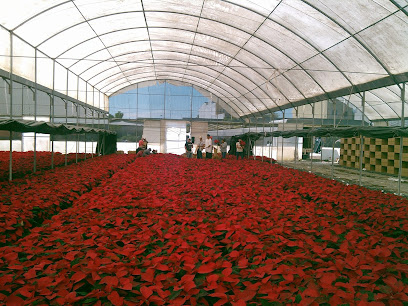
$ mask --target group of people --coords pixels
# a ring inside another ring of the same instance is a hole
[[[213,155],[213,145],[212,138],[210,134],[207,134],[207,137],[204,142],[201,136],[199,139],[199,141],[196,147],[196,151],[197,159],[202,159],[203,157],[203,151],[204,149],[206,159],[212,159]],[[191,140],[191,138],[188,138],[187,143],[186,141],[185,146],[186,154],[187,158],[192,158],[193,154],[193,149],[194,145]],[[221,158],[224,159],[226,158],[227,150],[227,143],[225,139],[222,139],[220,144]]]
[[[213,159],[213,143],[211,135],[207,133],[207,137],[204,142],[201,136],[195,150],[198,160],[203,158],[203,151],[204,149],[206,159]],[[145,137],[140,139],[139,145],[136,151],[136,157],[143,157],[152,154],[156,154],[157,152],[156,150],[152,150],[149,148],[147,148],[148,142]],[[236,144],[236,158],[239,159],[239,157],[244,158],[244,148],[245,144],[240,138]],[[189,137],[185,145],[186,154],[187,158],[192,158],[194,145],[191,140]],[[221,159],[225,159],[227,152],[227,143],[225,139],[222,139],[220,145],[219,143],[221,154]]]

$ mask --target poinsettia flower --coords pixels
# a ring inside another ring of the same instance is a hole
[[[0,301],[6,303],[8,299],[23,304],[44,303],[59,304],[86,303],[124,305],[156,304],[161,305],[230,305],[263,304],[276,302],[288,304],[353,304],[377,301],[384,303],[391,301],[397,305],[406,299],[407,286],[403,279],[408,271],[405,261],[407,241],[405,232],[408,228],[406,199],[354,186],[348,186],[310,174],[255,160],[236,161],[230,158],[222,162],[215,160],[203,162],[184,159],[177,156],[158,154],[113,167],[110,174],[91,167],[87,171],[84,166],[72,175],[81,180],[81,170],[88,174],[99,173],[99,180],[86,186],[73,186],[68,190],[60,188],[72,206],[45,214],[41,226],[31,225],[23,237],[16,235],[11,245],[0,246]],[[21,219],[18,211],[11,211],[4,221],[10,231]],[[44,193],[40,201],[52,203],[58,199]],[[32,187],[41,186],[41,182],[29,181]],[[214,167],[222,167],[223,171],[214,173]],[[19,194],[10,198],[23,200]]]

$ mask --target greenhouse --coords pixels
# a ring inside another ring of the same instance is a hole
[[[7,305],[362,305],[405,305],[408,301],[408,141],[406,84],[408,80],[408,0],[193,0],[31,0],[2,1],[0,15],[0,303]]]

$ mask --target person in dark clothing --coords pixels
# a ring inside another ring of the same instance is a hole
[[[186,154],[187,158],[192,158],[192,151],[193,145],[190,138],[189,137],[186,143],[185,142],[185,146]]]
[[[199,143],[198,143],[196,152],[197,156],[197,159],[201,159],[203,158],[202,151],[205,147],[205,143],[203,141],[201,136],[199,139]]]

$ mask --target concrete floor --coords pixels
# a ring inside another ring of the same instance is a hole
[[[334,164],[332,177],[332,166],[331,162],[327,162],[313,161],[312,172],[316,174],[330,179],[333,178],[344,183],[353,184],[359,184],[359,170],[348,168]],[[361,182],[362,186],[371,189],[385,191],[383,192],[398,194],[398,176],[367,171],[362,171]],[[310,171],[311,167],[311,163],[310,160],[302,160],[295,162],[284,161],[283,166],[305,171]],[[402,197],[408,197],[408,177],[402,177],[400,189]]]

